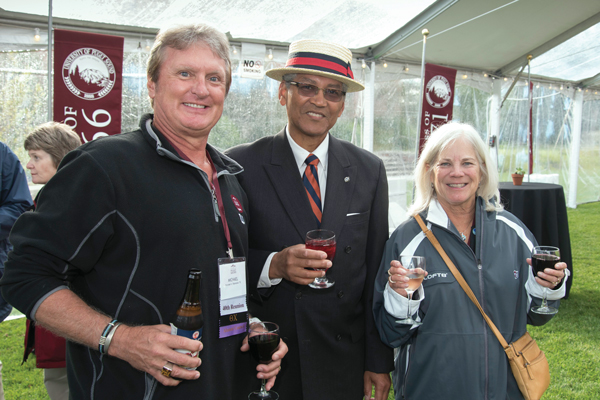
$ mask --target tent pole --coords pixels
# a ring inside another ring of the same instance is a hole
[[[532,57],[532,55],[528,55],[527,59],[528,59],[528,98],[527,129],[528,133],[527,137],[528,149],[528,172],[527,181],[530,182],[531,180],[531,175],[533,172],[533,143],[532,120],[533,92],[533,89],[531,79],[530,65]]]
[[[374,106],[375,66],[375,62],[371,61],[369,64],[369,74],[367,79],[364,99],[364,121],[363,148],[373,153],[374,124]]]
[[[500,129],[501,96],[502,86],[502,81],[499,79],[493,79],[493,92],[491,100],[490,113],[490,128],[489,145],[491,149],[491,155],[496,165],[499,169],[498,156],[499,137]]]
[[[421,70],[420,95],[418,102],[417,129],[416,141],[415,162],[415,166],[417,164],[420,152],[421,125],[422,113],[422,105],[424,93],[424,80],[425,68],[426,52],[426,48],[427,36],[429,35],[429,31],[426,29],[422,29],[423,41],[422,57]]]
[[[52,95],[52,83],[53,85],[52,76],[52,12],[52,0],[49,0],[48,23],[48,68],[48,103],[48,116],[47,120],[52,122],[53,118]]]
[[[582,122],[583,114],[583,91],[581,90],[575,89],[575,95],[573,107],[573,124],[570,159],[568,187],[568,197],[567,206],[571,208],[576,208],[577,204],[576,199],[577,194],[578,178],[579,156],[581,145]]]

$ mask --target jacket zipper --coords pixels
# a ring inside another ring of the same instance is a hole
[[[410,366],[410,351],[412,347],[411,343],[407,345],[406,358],[405,367],[405,371],[403,379],[402,392],[402,398],[406,400],[406,390],[407,378]]]
[[[478,242],[480,251],[478,259],[476,255],[477,261],[478,271],[479,277],[480,291],[481,305],[485,312],[485,306],[484,287],[482,267],[483,245],[483,222],[484,224],[483,215],[484,210],[480,208],[480,226],[478,234],[479,234]],[[488,341],[488,326],[485,320],[482,315],[482,321],[484,336],[484,343],[485,379],[484,400],[488,400],[489,380],[489,364]]]
[[[212,196],[213,204],[213,208],[215,217],[215,221],[218,222],[219,221],[220,213],[218,203],[214,186],[211,182],[209,186],[210,187],[210,191]]]

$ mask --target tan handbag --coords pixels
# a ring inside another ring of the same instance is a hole
[[[509,344],[505,340],[491,320],[483,310],[477,299],[464,279],[441,246],[438,240],[426,226],[420,216],[416,214],[415,218],[423,231],[427,237],[442,257],[462,288],[477,307],[490,327],[502,346],[508,358],[515,379],[522,394],[526,400],[539,400],[550,384],[550,380],[549,365],[544,353],[540,350],[536,342],[527,332],[517,340]]]

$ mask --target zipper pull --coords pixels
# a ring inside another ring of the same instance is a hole
[[[219,216],[220,218],[220,213],[217,199],[215,190],[213,185],[211,182],[210,187],[210,189],[213,201],[213,206],[215,214],[215,221],[218,221]]]
[[[477,260],[478,269],[481,270],[482,268],[482,264],[480,259]]]

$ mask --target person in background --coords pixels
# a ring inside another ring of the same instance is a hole
[[[279,322],[282,335],[290,347],[274,389],[286,400],[305,399],[318,400],[371,398],[374,386],[376,400],[387,400],[391,382],[389,373],[393,368],[393,352],[379,338],[373,319],[372,308],[373,286],[385,242],[388,237],[388,184],[383,161],[373,154],[352,144],[334,137],[331,131],[344,109],[346,93],[363,90],[364,86],[355,80],[351,69],[352,55],[348,49],[337,44],[315,40],[301,40],[290,44],[288,61],[285,67],[267,71],[266,76],[279,81],[279,102],[287,109],[288,125],[278,134],[230,149],[226,153],[245,168],[239,179],[249,198],[251,220],[249,224],[250,242],[249,268],[250,284],[261,292],[252,299],[259,304],[260,314]],[[306,285],[326,272],[311,269],[332,267],[324,251],[305,249],[305,233],[320,227],[335,232],[337,244],[333,267],[326,273],[336,284],[328,289],[313,289]],[[318,183],[307,188],[303,183],[303,175],[317,177]],[[309,164],[315,172],[305,173]]]
[[[33,204],[25,173],[18,158],[5,143],[0,142],[0,251],[0,279],[4,272],[4,264],[7,258],[8,253],[12,247],[9,241],[9,234],[13,225],[19,216],[26,211],[30,210]],[[12,310],[12,306],[0,295],[0,323],[9,316]],[[4,392],[2,382],[2,363],[0,360],[0,400],[4,400]]]
[[[45,186],[34,213],[26,213],[16,224],[10,237],[15,249],[10,254],[0,286],[5,297],[32,320],[67,339],[67,367],[70,397],[76,399],[244,399],[263,377],[271,388],[288,347],[281,341],[269,364],[256,365],[249,354],[246,331],[248,319],[245,265],[239,258],[247,256],[247,199],[236,178],[242,167],[208,144],[208,135],[220,118],[232,79],[227,36],[202,23],[161,29],[148,58],[147,87],[154,113],[142,116],[138,130],[91,141],[66,155],[54,177]],[[204,323],[201,341],[171,334],[169,322],[173,321],[183,297],[190,268],[202,270],[202,304]],[[235,297],[231,297],[230,287],[221,283],[219,273],[230,273],[236,278]],[[225,306],[236,307],[237,312],[224,314]],[[230,297],[220,298],[227,291]]]
[[[374,311],[376,323],[383,341],[399,351],[396,359],[393,380],[396,399],[524,399],[513,376],[503,348],[430,241],[425,236],[414,217],[419,214],[475,294],[480,304],[509,343],[521,337],[526,331],[527,324],[541,325],[549,321],[552,316],[533,313],[531,308],[541,304],[543,289],[548,288],[550,304],[556,307],[565,293],[565,263],[560,262],[534,276],[530,267],[532,250],[537,241],[524,224],[501,206],[498,185],[498,172],[481,137],[471,125],[450,122],[434,130],[425,145],[414,172],[416,194],[414,202],[409,209],[410,218],[397,228],[388,240],[375,285]],[[407,300],[408,273],[398,260],[400,255],[425,257],[427,274],[413,300]],[[423,325],[399,323],[409,313]]]
[[[66,154],[81,145],[81,141],[78,135],[68,125],[55,122],[48,122],[37,127],[27,136],[24,142],[24,148],[28,152],[30,159],[26,166],[30,172],[33,184],[46,184],[55,174],[61,161]],[[68,400],[69,394],[66,366],[66,346],[65,339],[52,333],[29,319],[28,318],[25,339],[25,348],[23,362],[25,362],[30,354],[35,350],[36,362],[36,368],[44,368],[44,384],[51,400]],[[40,196],[41,191],[39,191],[34,202],[34,208]]]

